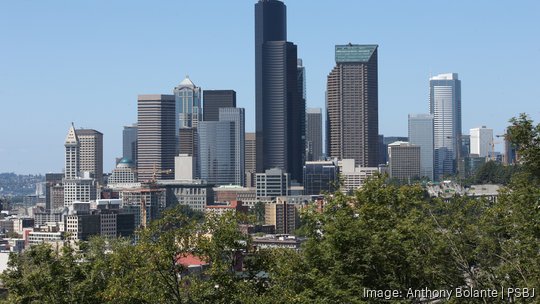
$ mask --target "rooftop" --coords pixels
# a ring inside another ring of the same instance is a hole
[[[377,49],[379,45],[364,45],[352,44],[351,43],[344,45],[335,45],[335,57],[336,63],[365,63],[369,61]]]

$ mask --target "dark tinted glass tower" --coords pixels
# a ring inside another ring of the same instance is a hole
[[[328,76],[327,89],[327,153],[329,157],[341,159],[355,159],[356,163],[363,167],[376,167],[379,162],[378,147],[378,98],[377,45],[336,45],[335,50],[336,65]]]
[[[286,41],[286,7],[281,1],[273,0],[260,0],[255,6],[255,62],[256,96],[256,142],[257,172],[263,172],[267,169],[278,168],[291,173],[291,178],[301,181],[304,149],[303,135],[303,122],[305,118],[305,103],[302,102],[297,81],[297,47],[292,43]]]
[[[203,90],[203,121],[219,121],[219,108],[236,108],[236,92],[233,90]]]

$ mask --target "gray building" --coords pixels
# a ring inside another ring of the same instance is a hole
[[[204,90],[203,93],[203,121],[219,121],[219,108],[236,108],[236,92],[233,90]]]
[[[457,162],[460,157],[462,136],[461,107],[461,83],[456,72],[438,75],[430,78],[430,112],[434,117],[434,179],[441,180],[444,176],[456,174],[457,169]]]
[[[200,174],[201,178],[209,183],[217,185],[243,185],[245,176],[244,163],[244,158],[245,116],[243,108],[221,108],[219,112],[220,117],[220,121],[204,121],[199,123],[198,131]]]
[[[321,160],[323,156],[322,129],[322,112],[321,108],[307,108],[306,111],[306,161],[316,161]]]
[[[176,154],[175,117],[175,97],[172,95],[138,95],[138,133],[137,137],[138,145],[137,155],[138,159],[138,180],[143,181],[149,180],[154,177],[158,179],[171,179],[175,176],[172,172],[174,168],[174,158]]]
[[[245,135],[245,176],[246,174],[245,181],[245,187],[255,187],[256,160],[256,138],[255,133],[251,132],[246,132]]]
[[[273,168],[265,171],[265,173],[256,173],[256,198],[267,198],[271,200],[279,196],[288,196],[290,189],[290,179],[289,174],[278,168]]]
[[[332,158],[345,159],[355,159],[356,163],[363,167],[375,167],[379,164],[378,145],[378,80],[377,45],[358,45],[349,44],[335,46],[335,55],[336,65],[327,77],[326,103],[327,107],[327,155]]]
[[[391,178],[407,181],[420,177],[420,147],[406,142],[395,142],[388,145],[389,155],[389,169]]]
[[[137,159],[137,131],[138,129],[137,124],[134,124],[130,126],[124,126],[123,133],[123,158],[132,160],[136,165]]]
[[[256,142],[257,172],[263,172],[267,169],[278,168],[290,172],[293,178],[301,181],[304,150],[304,137],[305,101],[299,92],[297,58],[297,45],[287,41],[286,16],[286,7],[283,2],[275,0],[259,0],[255,5],[255,82],[256,104]]]
[[[409,142],[412,144],[420,147],[420,176],[429,178],[432,181],[434,177],[433,172],[434,157],[433,138],[434,140],[433,125],[433,115],[429,114],[409,114],[408,119],[408,134]]]

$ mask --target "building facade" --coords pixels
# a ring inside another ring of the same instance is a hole
[[[233,90],[203,90],[203,121],[219,121],[219,108],[236,108],[236,92]]]
[[[137,131],[138,129],[137,124],[134,124],[130,126],[124,126],[123,133],[123,157],[132,160],[136,165],[137,159]]]
[[[379,161],[378,148],[378,80],[377,45],[349,45],[336,45],[335,50],[336,65],[327,78],[326,104],[327,108],[327,155],[332,158],[345,159],[355,159],[356,163],[363,167],[376,167]]]
[[[333,193],[337,189],[339,181],[338,176],[338,166],[332,161],[308,161],[304,166],[304,195],[318,195],[324,193]]]
[[[305,134],[306,141],[306,161],[317,161],[322,159],[323,155],[323,146],[322,135],[323,131],[322,126],[322,108],[306,108],[306,136]]]
[[[440,181],[444,176],[456,174],[457,169],[457,164],[460,157],[461,147],[462,124],[461,119],[461,83],[456,72],[438,75],[430,78],[430,113],[434,118],[434,178]]]
[[[200,177],[210,183],[218,185],[223,185],[230,184],[243,186],[245,182],[244,150],[245,144],[245,113],[243,108],[219,108],[219,121],[204,121],[199,124],[198,133],[199,149]]]
[[[393,178],[404,181],[409,181],[420,177],[420,146],[413,145],[408,142],[395,142],[388,145],[389,155],[389,167],[390,177]]]
[[[103,135],[101,132],[91,129],[75,129],[79,142],[79,146],[80,172],[89,172],[93,178],[95,178],[99,183],[103,183]]]
[[[433,143],[434,136],[433,129],[433,115],[429,114],[409,114],[408,119],[408,138],[410,143],[420,147],[420,177],[426,177],[433,181],[434,148]]]
[[[175,111],[175,97],[172,95],[138,95],[138,132],[137,136],[138,148],[137,153],[138,161],[137,165],[138,171],[138,179],[142,181],[150,180],[154,178],[159,179],[171,179],[175,176],[171,173],[174,169],[174,158],[176,154]]]
[[[273,168],[265,171],[265,173],[256,173],[256,198],[266,198],[273,199],[279,196],[288,196],[290,189],[290,178],[289,174],[278,168]]]
[[[244,163],[245,167],[245,187],[255,187],[256,160],[256,138],[255,133],[251,132],[245,132],[245,149],[244,153],[245,157]]]
[[[297,59],[297,46],[287,40],[286,7],[283,2],[275,0],[259,0],[255,5],[255,71],[256,113],[256,142],[257,172],[261,173],[270,168],[278,168],[291,173],[292,178],[301,181],[304,150],[304,137],[305,101],[299,93]]]
[[[493,137],[493,129],[483,126],[479,128],[474,128],[470,129],[470,154],[475,156],[482,157],[488,157],[492,156],[494,142]]]

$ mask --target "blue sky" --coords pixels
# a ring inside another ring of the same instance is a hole
[[[137,94],[170,93],[186,74],[202,89],[233,89],[237,91],[238,106],[246,108],[246,130],[254,130],[254,1],[241,0],[231,1],[204,0],[190,1],[55,1],[0,1],[0,172],[33,173],[62,172],[64,152],[63,143],[71,121],[78,127],[94,128],[104,133],[104,171],[110,171],[114,165],[114,158],[121,155],[121,127],[136,121]],[[462,83],[463,132],[482,125],[494,128],[496,134],[501,134],[509,118],[523,112],[529,113],[536,122],[540,121],[540,1],[534,1],[372,1],[340,0],[331,1],[285,0],[288,10],[288,40],[295,43],[306,67],[308,107],[324,107],[325,78],[334,65],[334,45],[348,43],[379,44],[379,133],[390,135],[407,135],[407,114],[428,112],[428,79],[431,74],[458,72]]]

